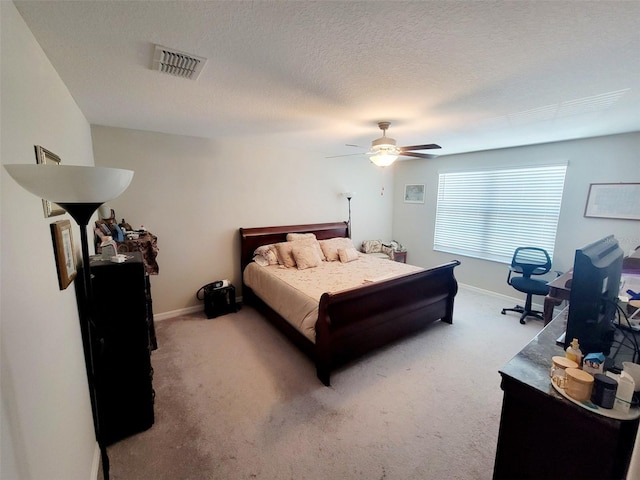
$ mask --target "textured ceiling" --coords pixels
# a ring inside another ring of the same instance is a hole
[[[257,137],[266,142],[333,155],[366,151],[372,140],[380,136],[376,123],[381,120],[392,121],[388,134],[402,145],[437,143],[443,147],[438,153],[447,154],[640,130],[640,1],[475,1],[223,1],[109,1],[17,1],[16,6],[90,123],[111,126],[207,137]],[[150,70],[155,43],[209,59],[196,82]],[[363,145],[361,150],[344,144]]]

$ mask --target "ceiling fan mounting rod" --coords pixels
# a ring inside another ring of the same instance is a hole
[[[390,126],[390,122],[386,122],[382,121],[377,123],[379,127],[383,132],[383,136],[387,135],[386,134],[386,131],[389,127]]]

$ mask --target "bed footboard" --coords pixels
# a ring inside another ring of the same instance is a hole
[[[315,358],[318,378],[326,385],[330,385],[330,373],[333,368],[350,360],[419,330],[431,323],[440,319],[447,323],[452,323],[454,299],[458,289],[453,270],[461,262],[453,261],[430,269],[405,276],[333,294],[325,292],[320,301],[318,319],[316,325],[316,353]]]

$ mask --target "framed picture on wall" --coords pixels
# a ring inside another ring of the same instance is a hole
[[[38,145],[35,146],[36,158],[36,162],[39,164],[60,164],[61,160],[59,156],[48,150]],[[45,218],[61,215],[65,213],[65,210],[58,205],[45,199],[42,199]]]
[[[590,185],[586,203],[584,216],[587,217],[632,220],[640,220],[640,183],[594,183]]]
[[[404,203],[425,203],[425,184],[405,184]]]
[[[51,224],[51,230],[60,290],[66,289],[76,276],[77,272],[71,225],[70,220],[62,220]]]

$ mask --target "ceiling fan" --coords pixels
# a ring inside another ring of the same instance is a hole
[[[366,152],[372,162],[378,166],[384,167],[390,165],[400,156],[423,158],[431,159],[437,157],[437,155],[418,152],[422,150],[438,149],[442,147],[436,144],[428,144],[399,147],[396,146],[396,140],[386,136],[386,132],[391,123],[382,121],[377,124],[383,132],[383,136],[373,141],[369,152]],[[325,158],[333,158],[342,156],[359,155],[361,154],[349,154],[347,155],[341,155]]]

